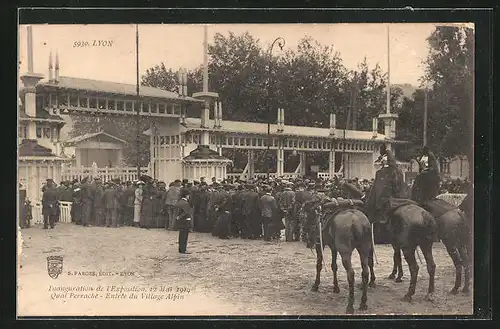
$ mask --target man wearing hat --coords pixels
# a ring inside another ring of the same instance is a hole
[[[264,234],[264,241],[270,241],[271,237],[274,232],[271,232],[270,227],[269,227],[273,219],[277,214],[278,209],[275,198],[271,194],[271,186],[264,186],[264,195],[260,197],[259,203],[259,207],[261,215],[262,222]]]
[[[284,190],[280,195],[278,201],[280,208],[284,214],[285,220],[285,238],[286,242],[290,242],[294,241],[294,234],[297,230],[296,226],[297,226],[298,222],[297,222],[293,212],[293,206],[295,202],[295,193],[296,192],[292,191],[293,183],[286,183]]]
[[[92,188],[88,181],[90,177],[86,177],[82,180],[81,189],[82,211],[82,225],[85,226],[89,226],[90,224],[92,213],[92,209],[93,197]]]
[[[190,191],[186,188],[182,188],[179,192],[179,196],[180,198],[177,202],[175,207],[177,215],[176,220],[176,225],[179,230],[178,241],[179,247],[178,252],[184,254],[190,254],[187,251],[187,246],[189,231],[191,227],[192,215],[192,210],[189,204],[189,199]]]
[[[94,218],[94,222],[96,226],[104,226],[104,219],[105,221],[104,212],[104,198],[103,200],[104,193],[104,189],[102,184],[102,180],[98,177],[94,177],[94,183],[92,186],[93,200],[92,208],[93,207]]]
[[[424,203],[435,198],[438,194],[440,182],[439,171],[439,167],[435,155],[431,152],[427,146],[424,146],[421,151],[421,155],[418,159],[419,169],[419,173],[415,179],[411,192],[411,198],[418,203]]]
[[[173,184],[167,191],[165,202],[166,209],[167,215],[166,229],[172,230],[176,229],[175,224],[175,209],[177,202],[180,198],[181,182],[179,179],[176,179]]]
[[[46,187],[43,193],[42,200],[42,212],[44,220],[44,229],[48,229],[49,225],[52,230],[55,226],[56,218],[58,211],[58,205],[59,195],[57,190],[54,185],[53,179],[47,179]]]

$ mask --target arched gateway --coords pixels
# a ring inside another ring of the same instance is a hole
[[[128,116],[133,120],[139,105],[139,115],[149,117],[153,125],[143,133],[149,135],[151,143],[150,175],[167,183],[179,178],[199,179],[209,173],[219,179],[229,176],[224,167],[231,161],[204,161],[194,162],[187,156],[201,145],[207,146],[221,156],[223,149],[245,149],[248,153],[248,163],[243,173],[238,175],[246,178],[267,174],[254,172],[254,150],[266,150],[268,141],[270,151],[276,152],[277,170],[271,176],[286,176],[304,174],[307,153],[313,151],[326,152],[329,157],[329,170],[318,176],[329,177],[340,171],[338,157],[342,154],[346,154],[344,172],[347,177],[373,178],[375,173],[373,164],[378,155],[378,146],[384,142],[391,147],[395,142],[396,114],[386,113],[379,117],[384,122],[385,134],[378,134],[378,118],[373,118],[373,131],[358,131],[337,129],[335,114],[331,114],[329,128],[291,126],[284,123],[286,109],[277,109],[277,121],[271,125],[268,136],[268,124],[222,120],[222,106],[218,94],[208,91],[207,41],[205,36],[204,90],[187,97],[186,79],[180,79],[183,84],[176,93],[155,88],[140,86],[140,96],[136,96],[136,85],[69,77],[59,76],[59,64],[56,56],[55,72],[50,59],[49,80],[40,74],[33,73],[31,29],[28,29],[28,52],[29,72],[21,77],[24,87],[21,94],[24,112],[19,114],[20,144],[25,139],[31,144],[43,141],[44,136],[38,136],[38,130],[43,131],[45,125],[55,131],[49,144],[52,151],[44,155],[51,164],[53,178],[61,178],[61,164],[65,162],[60,156],[59,132],[64,123],[60,116],[64,114]],[[32,188],[40,189],[40,169],[29,165],[30,156],[19,153],[19,160],[25,168],[19,179]],[[300,157],[300,163],[294,173],[284,173],[285,151],[295,151]],[[198,106],[200,110],[200,117],[186,117],[185,108],[188,104]],[[38,199],[39,192],[27,193]],[[38,182],[29,184],[29,180]]]

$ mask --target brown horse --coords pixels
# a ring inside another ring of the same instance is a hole
[[[351,260],[354,249],[358,251],[360,258],[362,270],[362,295],[359,310],[367,310],[367,286],[375,287],[375,275],[373,269],[373,247],[371,237],[371,225],[365,214],[359,210],[353,208],[349,209],[338,209],[339,205],[336,201],[337,210],[331,211],[327,211],[321,216],[322,210],[332,206],[332,201],[322,206],[318,204],[312,205],[306,205],[304,208],[307,214],[306,226],[308,229],[308,240],[307,245],[310,249],[315,245],[317,257],[316,272],[316,279],[312,287],[311,291],[317,291],[320,283],[320,273],[322,269],[324,246],[329,246],[332,253],[332,260],[331,267],[333,274],[333,293],[339,293],[337,273],[337,251],[341,256],[343,266],[347,273],[349,288],[348,304],[346,309],[346,313],[350,314],[354,313],[354,278],[355,274],[353,269]],[[320,222],[322,229],[320,233]],[[370,272],[370,283],[368,276]]]
[[[446,248],[447,252],[452,260],[455,267],[455,283],[453,288],[451,289],[450,294],[457,294],[462,284],[462,269],[465,277],[462,293],[469,293],[471,268],[470,253],[470,233],[466,217],[461,210],[443,200],[435,199],[425,203],[421,206],[430,212],[434,217],[437,224],[438,237]],[[398,261],[395,256],[394,261],[394,267],[401,267],[401,259]]]

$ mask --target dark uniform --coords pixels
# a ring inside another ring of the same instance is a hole
[[[179,194],[180,198],[177,202],[175,206],[176,214],[176,226],[179,231],[178,241],[179,245],[179,253],[187,253],[187,244],[189,232],[191,225],[190,221],[191,221],[192,210],[187,199],[189,195],[189,191],[185,189],[182,189]]]
[[[72,197],[73,201],[71,207],[71,214],[72,222],[73,222],[78,225],[82,225],[82,191],[80,187],[77,183],[73,186],[72,193]]]
[[[297,230],[298,223],[295,216],[294,217],[293,207],[295,203],[295,192],[288,188],[281,193],[278,199],[278,203],[280,208],[284,215],[285,219],[285,240],[288,242],[294,241],[298,241],[298,234],[296,234]]]
[[[439,190],[440,181],[438,163],[433,153],[426,147],[424,147],[421,156],[418,160],[419,166],[419,173],[414,182],[411,192],[411,199],[418,203],[422,204],[437,197]]]
[[[258,203],[259,205],[259,194],[255,190],[253,185],[249,185],[245,188],[249,189],[242,196],[243,200],[242,213],[243,218],[242,233],[243,237],[248,238],[260,238],[262,234],[262,230],[261,215],[259,212]]]
[[[265,193],[259,200],[259,207],[261,214],[262,221],[264,234],[264,241],[270,241],[271,237],[275,232],[276,228],[272,224],[277,216],[278,209],[275,198],[269,193]]]
[[[91,224],[92,214],[93,195],[91,186],[88,182],[88,178],[85,178],[82,182],[81,189],[82,211],[82,224],[83,226],[87,226]]]
[[[50,224],[50,228],[54,228],[58,211],[58,205],[59,195],[58,191],[52,184],[51,179],[46,181],[50,184],[46,186],[46,187],[43,193],[42,200],[42,210],[44,221],[44,229],[47,229]]]
[[[94,216],[93,217],[93,223],[97,226],[104,226],[105,222],[104,211],[104,199],[103,201],[104,189],[100,179],[96,178],[92,188],[93,199],[92,208]]]
[[[103,197],[105,212],[105,223],[106,227],[117,227],[117,220],[119,204],[119,197],[116,189],[110,184],[106,184],[105,191],[104,189]]]

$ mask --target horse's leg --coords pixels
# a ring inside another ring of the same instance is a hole
[[[355,275],[354,271],[352,267],[351,257],[352,255],[352,251],[347,253],[345,252],[341,253],[342,263],[345,270],[346,270],[349,287],[348,304],[346,309],[346,313],[349,314],[353,314],[354,312],[354,287]]]
[[[376,285],[375,283],[376,277],[374,271],[374,246],[371,246],[368,256],[368,265],[370,272],[370,276],[369,287],[373,288],[377,286]]]
[[[316,272],[316,277],[315,282],[311,289],[311,291],[318,291],[319,286],[320,282],[320,275],[322,268],[323,256],[321,248],[322,247],[318,244],[316,244],[316,253],[317,257]]]
[[[397,266],[397,276],[395,280],[396,283],[398,283],[402,282],[403,270],[402,265],[401,248],[398,247],[396,252],[395,253],[395,262]]]
[[[457,294],[459,289],[461,285],[462,277],[462,268],[463,266],[461,257],[455,245],[447,241],[443,241],[443,243],[446,247],[448,253],[452,260],[455,267],[455,282],[454,286],[450,292],[450,294]]]
[[[340,291],[338,284],[338,279],[337,272],[338,268],[337,263],[337,251],[333,247],[331,248],[332,254],[332,260],[331,267],[333,274],[333,292],[335,293],[339,293]]]
[[[408,246],[402,249],[405,259],[408,264],[411,276],[409,288],[407,294],[403,297],[403,301],[411,302],[412,297],[415,293],[417,278],[419,267],[416,260],[415,256],[416,246]]]
[[[464,269],[464,286],[462,290],[463,293],[469,293],[470,281],[471,268],[471,264],[469,254],[469,250],[466,245],[463,245],[459,246],[458,251],[462,260],[462,262]]]
[[[358,250],[359,255],[362,269],[362,295],[360,304],[359,309],[361,311],[367,310],[367,288],[369,276],[369,267],[368,263],[369,255],[373,248],[369,248],[371,249],[367,253],[365,250],[359,249]]]
[[[393,250],[393,268],[392,272],[388,277],[388,279],[392,279],[391,280],[395,279],[397,272],[397,264],[396,253],[400,250],[398,246],[397,248],[396,245],[392,244]]]
[[[435,290],[435,275],[436,265],[433,258],[432,250],[432,246],[433,242],[429,241],[428,243],[422,244],[421,243],[420,249],[421,249],[426,262],[428,272],[429,276],[429,282],[428,293],[425,298],[425,299],[429,301],[433,301],[433,294]]]

